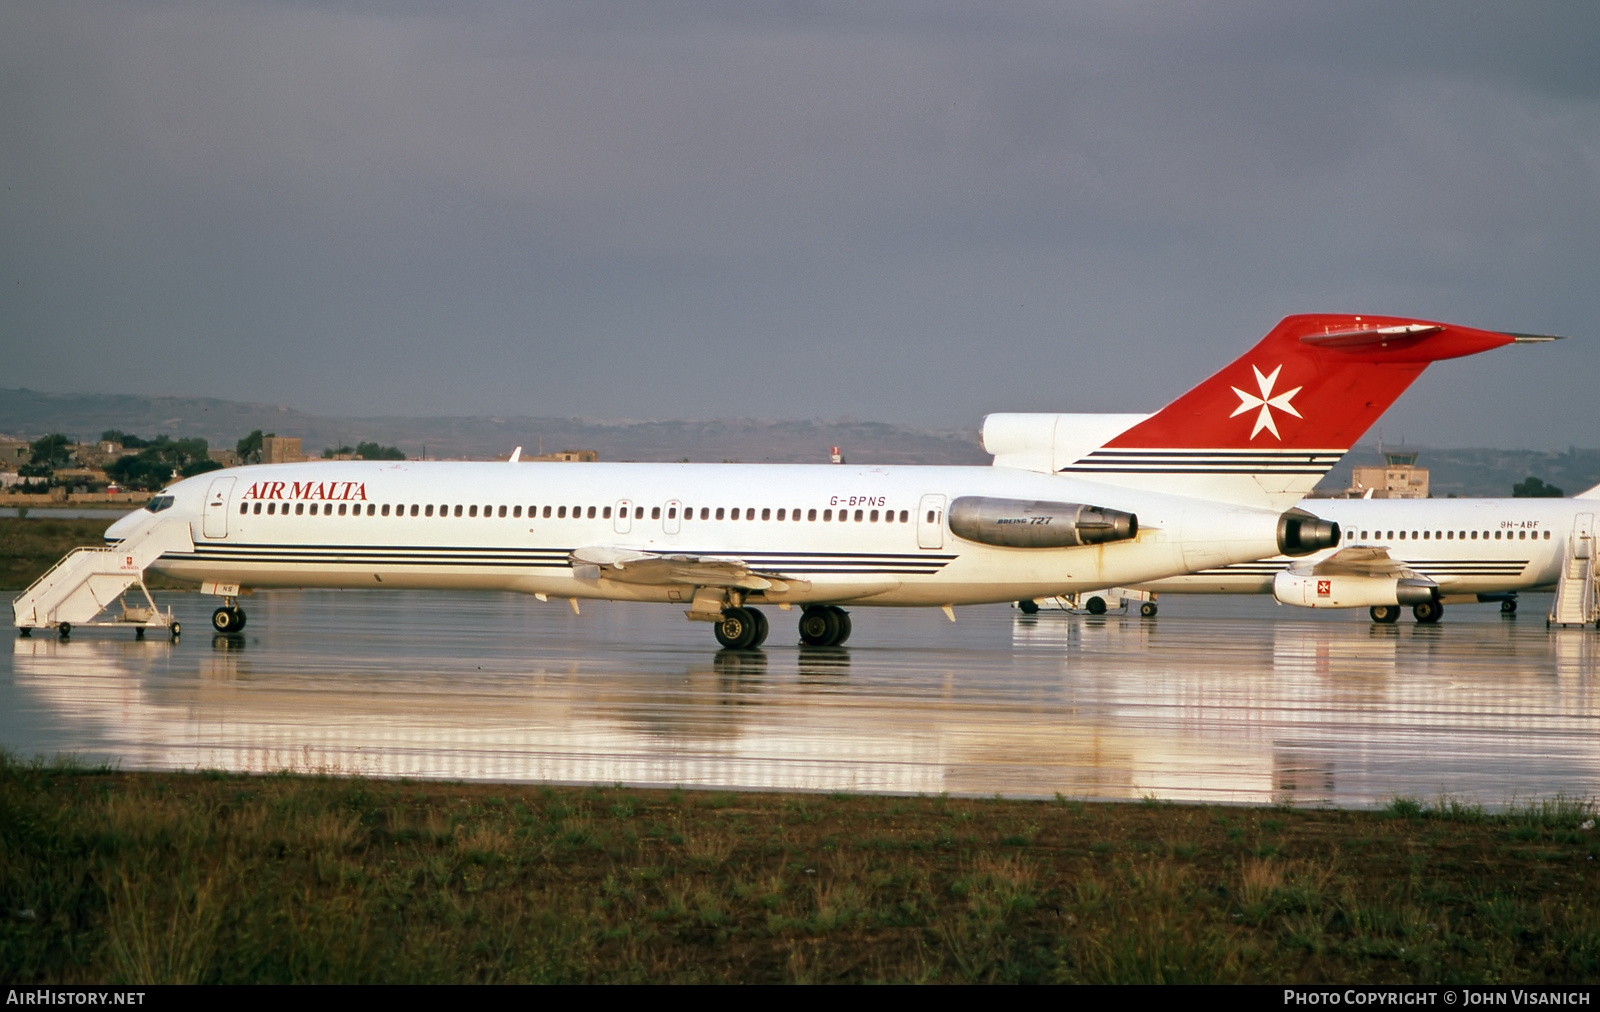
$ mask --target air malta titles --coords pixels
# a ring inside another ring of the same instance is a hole
[[[367,501],[365,483],[349,481],[301,482],[265,481],[252,484],[242,497],[247,500],[284,500]]]

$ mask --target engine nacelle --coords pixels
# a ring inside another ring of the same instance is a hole
[[[954,534],[967,540],[994,546],[1024,548],[1063,548],[1131,539],[1138,533],[1138,520],[1135,514],[1084,504],[963,496],[955,499],[948,510],[949,527]]]
[[[1284,569],[1276,574],[1273,581],[1273,594],[1280,603],[1301,607],[1320,608],[1346,608],[1382,605],[1412,605],[1437,601],[1438,586],[1427,580],[1389,577],[1301,574]]]
[[[1329,548],[1337,547],[1341,538],[1341,529],[1337,523],[1319,518],[1299,508],[1294,508],[1282,514],[1278,523],[1277,542],[1280,553],[1287,556],[1295,557],[1307,555]]]

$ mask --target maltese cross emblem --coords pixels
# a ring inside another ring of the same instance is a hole
[[[1269,430],[1275,438],[1282,438],[1276,426],[1272,412],[1274,408],[1298,418],[1303,416],[1292,406],[1291,400],[1303,387],[1297,387],[1274,396],[1272,390],[1282,369],[1281,365],[1270,374],[1264,376],[1258,368],[1252,365],[1260,393],[1258,397],[1236,387],[1232,388],[1242,401],[1229,417],[1235,417],[1252,409],[1260,408],[1249,438],[1253,439],[1264,429]]]

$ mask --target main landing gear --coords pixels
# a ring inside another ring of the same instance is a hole
[[[1420,624],[1434,624],[1439,622],[1443,613],[1443,605],[1437,602],[1423,602],[1413,606],[1412,610],[1415,620]],[[1394,624],[1400,616],[1400,607],[1396,605],[1376,605],[1369,608],[1369,614],[1373,622],[1383,624]]]
[[[848,640],[852,630],[849,614],[837,606],[813,606],[806,609],[800,618],[799,629],[802,644],[808,646],[838,646]]]
[[[760,646],[766,640],[769,630],[768,620],[762,612],[755,608],[733,607],[724,610],[713,628],[719,644],[725,648],[734,650],[753,649]]]
[[[745,650],[759,648],[769,636],[769,621],[759,609],[748,607],[730,607],[724,609],[714,627],[714,634],[721,647],[732,650]],[[813,606],[805,609],[799,621],[801,643],[806,646],[835,646],[843,644],[850,636],[852,629],[851,616],[838,606]]]
[[[1425,602],[1414,605],[1412,609],[1415,620],[1420,624],[1436,624],[1442,616],[1443,610],[1442,605],[1436,602]]]
[[[214,611],[211,619],[213,627],[216,632],[226,634],[237,633],[244,628],[246,621],[246,616],[243,610],[235,604],[226,604]]]

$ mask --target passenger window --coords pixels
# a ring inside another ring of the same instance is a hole
[[[567,507],[563,505],[557,509],[557,518],[564,519],[567,513]]]
[[[1526,531],[1518,531],[1518,540],[1526,540]]]
[[[418,504],[411,504],[409,512],[409,515],[414,517],[419,515],[420,508]]]
[[[657,506],[652,508],[651,513],[651,519],[658,520],[661,518],[661,507]]]
[[[550,518],[551,516],[552,507],[547,505],[542,508],[542,514],[543,518]]]
[[[740,508],[732,508],[730,516],[730,519],[739,521],[741,512]]]
[[[710,508],[702,507],[700,511],[700,519],[703,520],[709,519]]]
[[[879,517],[880,515],[878,510],[871,510],[869,517],[869,521],[874,523],[879,521]]]
[[[776,518],[779,522],[786,520],[786,511],[784,508],[780,508],[777,512]]]
[[[908,523],[908,511],[902,510],[899,514],[899,522],[904,523]]]
[[[813,522],[817,520],[817,511],[814,509],[809,509],[807,515],[807,520]]]
[[[823,511],[822,518],[824,522],[832,522],[832,509],[827,509]]]
[[[930,524],[934,522],[935,518],[935,510],[928,510],[926,517],[926,522]]]
[[[589,506],[587,509],[586,517],[593,520],[597,514],[597,508],[593,506]]]
[[[502,505],[498,507],[497,513],[498,517],[503,518],[507,516],[507,506]]]
[[[677,507],[669,507],[668,512],[668,519],[677,519]]]
[[[607,506],[602,510],[602,519],[611,519],[612,513],[612,507]]]
[[[644,508],[641,506],[635,508],[635,519],[643,520],[644,515]]]
[[[1422,531],[1422,539],[1426,540],[1430,539],[1430,532],[1426,531]]]
[[[477,516],[478,510],[478,506],[475,504],[471,504],[468,509],[468,516],[474,518]]]
[[[715,519],[720,521],[724,519],[724,508],[720,507],[715,510]]]
[[[1550,540],[1551,534],[1550,530],[1546,530],[1543,534],[1543,540]]]
[[[770,508],[762,508],[761,519],[768,522],[771,518],[771,512]]]
[[[434,504],[427,504],[424,511],[424,515],[431,518],[434,514]]]
[[[385,503],[381,507],[381,516],[388,516],[390,513],[390,504]]]

